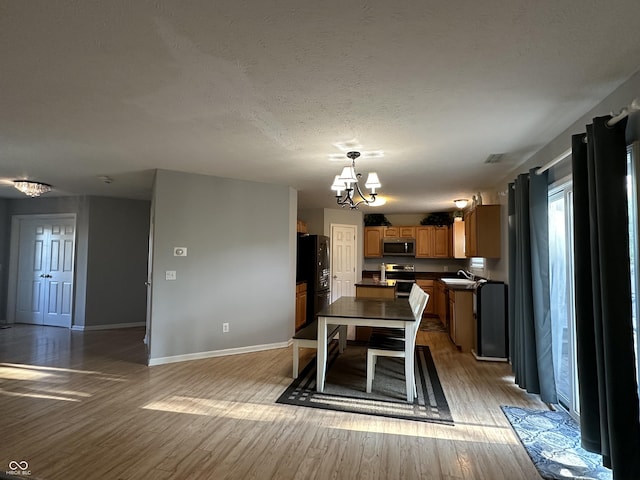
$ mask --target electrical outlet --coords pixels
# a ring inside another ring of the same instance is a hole
[[[223,333],[228,333],[229,331],[229,323],[223,323],[222,327]]]
[[[449,268],[446,264],[443,268],[443,269],[444,272],[448,272],[449,270]]]
[[[166,271],[165,274],[165,279],[168,280],[176,280],[177,276],[177,275],[176,271]]]

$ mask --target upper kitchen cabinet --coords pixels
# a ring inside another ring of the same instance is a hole
[[[416,249],[416,258],[451,258],[451,240],[452,240],[450,227],[446,226],[439,226],[430,225],[415,227]]]
[[[500,258],[501,253],[500,210],[500,205],[481,205],[474,208],[465,214],[465,252],[467,257]]]
[[[378,258],[382,257],[382,238],[386,227],[378,226],[373,227],[364,227],[364,257],[369,258]]]
[[[384,228],[384,238],[415,238],[416,232],[416,227],[412,226],[390,226]]]

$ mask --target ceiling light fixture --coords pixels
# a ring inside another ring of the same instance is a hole
[[[39,182],[24,180],[14,180],[14,187],[26,195],[32,197],[37,197],[42,194],[50,192],[52,188],[49,184]]]
[[[376,201],[376,188],[380,188],[381,184],[376,172],[372,172],[368,174],[365,184],[365,188],[371,189],[371,192],[367,197],[362,191],[359,184],[359,180],[363,175],[355,172],[355,160],[360,156],[360,152],[355,151],[351,151],[346,154],[348,158],[352,160],[351,166],[344,167],[340,175],[336,175],[331,188],[335,193],[337,203],[343,207],[347,206],[351,209],[357,209],[359,205],[364,204],[369,205]]]
[[[454,202],[457,208],[462,209],[466,207],[468,203],[468,199],[455,199]]]

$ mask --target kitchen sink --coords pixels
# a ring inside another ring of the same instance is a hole
[[[441,278],[441,279],[444,283],[449,285],[466,286],[474,286],[476,285],[476,281],[466,279],[458,278]]]

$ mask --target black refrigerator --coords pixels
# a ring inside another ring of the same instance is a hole
[[[298,237],[297,250],[297,281],[307,281],[307,308],[306,323],[308,324],[314,321],[317,313],[325,306],[330,303],[330,268],[329,245],[329,237],[320,235],[304,235]]]

